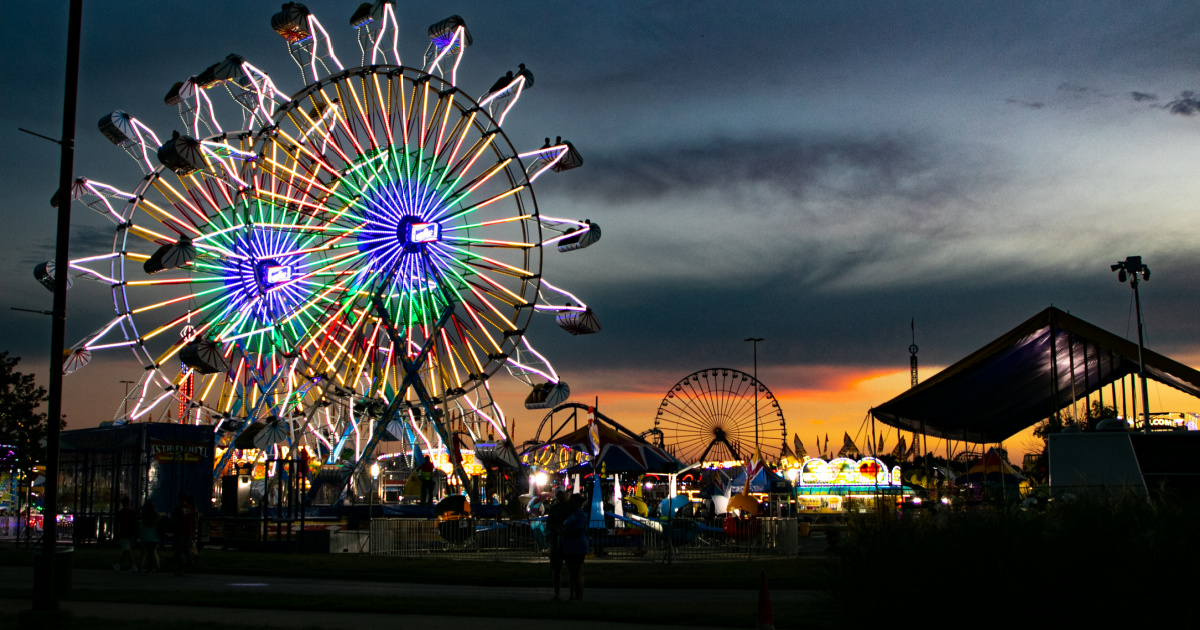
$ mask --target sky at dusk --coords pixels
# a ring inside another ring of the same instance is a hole
[[[535,187],[541,212],[600,222],[604,240],[583,252],[546,254],[545,275],[589,302],[605,327],[599,335],[570,337],[545,317],[528,332],[583,401],[598,397],[606,413],[632,428],[647,428],[666,389],[691,371],[720,366],[751,370],[750,336],[760,337],[759,376],[781,399],[788,427],[810,446],[813,435],[856,433],[869,409],[908,388],[909,321],[914,317],[924,379],[1052,304],[1119,335],[1136,339],[1129,286],[1119,285],[1107,265],[1140,254],[1155,272],[1142,293],[1149,347],[1189,365],[1200,365],[1196,328],[1200,219],[1200,100],[1200,5],[1190,2],[461,2],[399,2],[403,54],[419,66],[427,26],[454,12],[464,17],[474,37],[459,74],[459,87],[476,96],[521,62],[537,77],[504,126],[521,151],[541,147],[543,137],[563,136],[579,147],[585,167],[538,180]],[[88,2],[84,12],[76,174],[128,189],[142,177],[135,164],[96,131],[95,120],[123,108],[163,135],[182,127],[176,111],[162,102],[167,89],[235,51],[268,72],[285,93],[301,89],[301,75],[268,23],[279,3],[212,0],[198,3]],[[50,309],[51,296],[32,276],[33,265],[53,258],[54,212],[48,202],[58,182],[57,146],[17,131],[18,126],[56,137],[60,132],[66,3],[7,3],[0,11],[0,40],[7,68],[0,100],[6,123],[0,130],[0,213],[5,218],[0,347],[24,358],[23,367],[45,371],[49,318],[8,308]],[[141,376],[132,356],[117,350],[97,353],[91,365],[67,378],[66,411],[71,428],[92,427],[116,414],[124,391],[119,381]],[[68,345],[113,318],[107,287],[78,280],[69,295]],[[71,257],[110,252],[113,229],[101,217],[75,205]],[[341,55],[357,60],[358,48],[347,20],[359,2],[307,1],[330,30]],[[542,415],[520,407],[523,391],[511,386],[499,398],[526,440]],[[1151,387],[1152,410],[1197,410],[1200,404],[1166,387]],[[1028,438],[1016,437],[1008,445],[1020,452]]]

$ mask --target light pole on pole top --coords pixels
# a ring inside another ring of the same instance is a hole
[[[1150,422],[1148,400],[1148,391],[1143,354],[1144,348],[1144,325],[1140,306],[1139,275],[1144,282],[1149,280],[1151,271],[1148,266],[1143,263],[1141,256],[1129,256],[1124,260],[1110,265],[1111,270],[1118,273],[1119,282],[1124,283],[1128,280],[1134,293],[1137,320],[1139,377],[1141,382],[1143,414],[1143,428],[1146,433],[1150,433]]]

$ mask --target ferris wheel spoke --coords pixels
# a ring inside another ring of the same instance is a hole
[[[694,382],[690,382],[683,384],[689,393],[688,402],[688,406],[689,410],[703,417],[711,418],[713,422],[718,422],[721,417],[711,400],[704,393],[696,388]]]
[[[683,400],[677,393],[674,397],[674,404],[666,406],[663,410],[674,415],[682,421],[686,421],[694,423],[698,425],[707,425],[712,426],[713,420],[713,416],[695,405],[693,401],[689,400]]]
[[[662,410],[668,415],[674,416],[673,422],[678,426],[691,426],[696,427],[700,430],[711,432],[716,425],[712,420],[711,416],[705,415],[697,410],[686,408],[666,408]]]

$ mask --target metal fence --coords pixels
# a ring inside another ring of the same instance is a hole
[[[603,559],[657,562],[784,557],[796,556],[799,548],[798,520],[793,518],[763,518],[752,521],[737,521],[686,519],[647,523],[646,528],[624,524],[603,529],[590,529],[588,536],[591,555]],[[465,558],[534,562],[548,560],[549,546],[541,523],[528,521],[489,521],[469,519],[442,522],[410,519],[373,519],[370,524],[369,542],[360,548],[373,555],[400,556],[453,555]]]

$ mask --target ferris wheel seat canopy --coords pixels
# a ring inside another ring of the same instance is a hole
[[[242,56],[235,54],[230,54],[223,60],[213,64],[207,68],[200,74],[195,77],[194,81],[200,88],[209,88],[223,82],[237,79],[243,76],[242,64],[246,60]]]
[[[263,426],[252,439],[254,447],[263,450],[268,450],[274,445],[286,443],[289,435],[288,427],[286,421],[276,417],[272,417],[260,424]]]
[[[182,176],[198,171],[206,166],[200,142],[194,138],[182,135],[177,132],[173,132],[173,137],[161,146],[157,152],[158,161],[164,166]]]
[[[82,177],[78,177],[72,183],[70,188],[71,200],[79,199],[83,196],[91,193],[87,187],[88,180]],[[61,198],[61,189],[55,191],[51,198],[50,202],[51,208],[58,208]]]
[[[159,247],[143,264],[143,269],[147,274],[152,275],[165,270],[166,268],[162,261],[163,257],[173,245],[170,244]]]
[[[239,430],[244,426],[244,422],[240,419],[229,417],[220,419],[216,428],[216,432],[220,434],[228,434],[233,433]]]
[[[567,146],[567,153],[550,169],[556,172],[561,172],[579,167],[583,165],[583,160],[581,155],[575,147],[570,141],[562,141],[561,145]]]
[[[350,26],[356,28],[371,21],[375,18],[371,15],[372,11],[372,4],[368,2],[369,3],[362,3],[355,11],[349,20]]]
[[[88,364],[92,357],[92,353],[85,348],[80,348],[64,350],[63,371],[64,375],[70,374],[80,369]]]
[[[543,383],[534,385],[531,392],[524,401],[524,405],[528,410],[553,408],[565,402],[570,397],[570,387],[564,380],[557,383]]]
[[[102,117],[98,122],[98,129],[109,141],[118,146],[124,146],[133,142],[132,136],[135,135],[132,127],[131,116],[124,111],[116,110]]]
[[[182,236],[179,241],[166,247],[166,250],[161,258],[161,264],[166,268],[183,268],[196,257],[195,247],[187,236]]]
[[[468,46],[472,46],[473,40],[469,30],[466,26],[464,19],[458,15],[451,15],[451,16],[430,26],[428,32],[430,39],[434,41],[443,40],[448,40],[459,27],[463,27],[463,45]]]
[[[183,364],[202,374],[213,374],[226,371],[230,368],[222,354],[220,346],[216,342],[206,339],[197,339],[185,345],[180,352],[180,359]]]
[[[598,223],[594,223],[589,220],[584,220],[589,226],[586,230],[582,228],[572,228],[565,233],[572,235],[559,241],[557,247],[560,252],[574,251],[588,247],[594,244],[600,240],[602,234],[601,229]]]
[[[600,332],[601,326],[592,309],[589,307],[583,311],[569,311],[556,316],[556,323],[564,330],[573,335],[594,334]]]
[[[375,20],[382,19],[385,5],[393,5],[394,9],[395,0],[377,0],[373,3],[369,2],[362,3],[350,18],[350,27],[356,28]]]
[[[34,277],[52,293],[55,289],[55,270],[56,266],[54,261],[48,261],[36,265],[34,269]],[[73,285],[73,279],[68,275],[66,279],[67,288],[70,289]]]
[[[289,2],[281,5],[281,11],[271,17],[271,28],[290,44],[304,40],[311,36],[308,24],[308,18],[311,13],[303,3]]]
[[[196,77],[192,77],[187,80],[174,83],[164,98],[164,103],[169,106],[180,105],[185,98],[189,97],[194,93]]]

